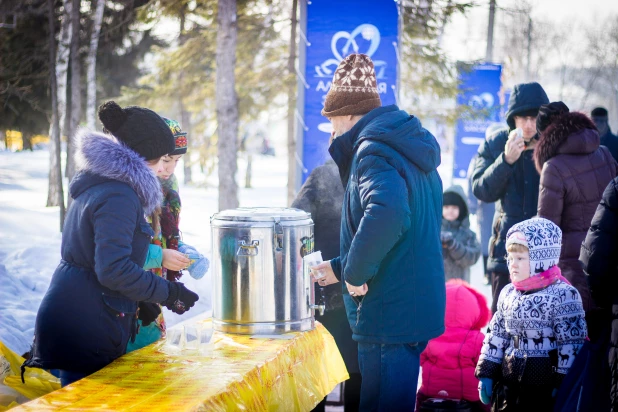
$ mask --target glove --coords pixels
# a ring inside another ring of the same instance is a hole
[[[188,256],[192,263],[186,268],[194,279],[201,279],[207,272],[209,268],[209,260],[197,251],[196,249],[189,245],[182,243],[178,246],[178,251]]]
[[[493,380],[489,378],[479,378],[479,396],[482,403],[486,405],[490,404],[491,400],[492,390],[493,384]]]
[[[440,239],[442,243],[443,247],[445,247],[449,248],[453,245],[454,241],[453,234],[450,232],[446,231],[442,231],[440,234]]]
[[[197,294],[186,288],[183,283],[177,282],[169,282],[169,294],[167,300],[163,302],[164,306],[175,313],[182,314],[189,310],[199,298]]]
[[[139,310],[138,319],[142,321],[142,326],[146,326],[150,325],[154,321],[155,321],[161,312],[159,305],[155,303],[145,302],[139,302],[139,307],[138,305]]]

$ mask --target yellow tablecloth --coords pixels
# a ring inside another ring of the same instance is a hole
[[[220,411],[246,410],[251,411],[309,411],[348,376],[344,363],[332,337],[320,323],[316,322],[317,328],[309,332],[297,333],[289,340],[252,337],[214,332],[211,343],[198,349],[179,349],[161,341],[126,355],[94,374],[73,384],[15,408],[11,411],[60,409],[73,410],[95,409],[100,410],[189,411],[197,410]]]

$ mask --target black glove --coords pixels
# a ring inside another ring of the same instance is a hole
[[[451,232],[447,231],[441,231],[440,235],[440,239],[442,243],[443,247],[449,248],[453,245],[454,241],[453,235]]]
[[[158,304],[149,302],[139,302],[139,310],[138,319],[142,321],[142,326],[147,326],[151,324],[158,317],[161,312],[161,310]]]
[[[184,313],[194,306],[195,302],[199,300],[199,296],[185,287],[183,283],[177,282],[169,282],[169,295],[166,301],[163,302],[163,305],[175,313],[180,314]]]

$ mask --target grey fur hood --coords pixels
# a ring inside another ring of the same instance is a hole
[[[109,180],[117,181],[127,184],[135,191],[144,210],[147,215],[151,214],[162,202],[162,190],[158,179],[148,167],[146,161],[138,154],[119,141],[113,136],[84,129],[80,129],[75,137],[78,144],[76,156],[76,165],[79,172],[72,181],[70,187],[70,193],[73,198],[79,196],[82,192],[91,187]]]

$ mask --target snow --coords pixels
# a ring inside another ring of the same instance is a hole
[[[0,339],[11,349],[19,354],[26,352],[32,343],[36,313],[60,258],[61,235],[59,231],[58,207],[46,208],[49,156],[47,149],[31,152],[0,152]],[[217,212],[217,201],[216,174],[204,180],[197,167],[192,171],[199,184],[188,186],[181,184],[180,193],[183,205],[180,224],[183,240],[210,258],[211,246],[210,217]],[[246,160],[239,158],[240,206],[286,206],[287,162],[284,145],[277,147],[278,157],[254,155],[252,188],[244,188]],[[170,327],[193,316],[206,316],[211,310],[211,271],[198,281],[186,274],[181,280],[190,289],[198,293],[200,299],[188,313],[181,316],[165,310],[166,323]],[[472,271],[472,285],[479,289],[490,299],[490,288],[482,284],[482,262],[480,258]],[[439,171],[444,179],[445,188],[449,185],[452,160],[446,153]],[[181,164],[177,169],[179,181],[183,180]]]

